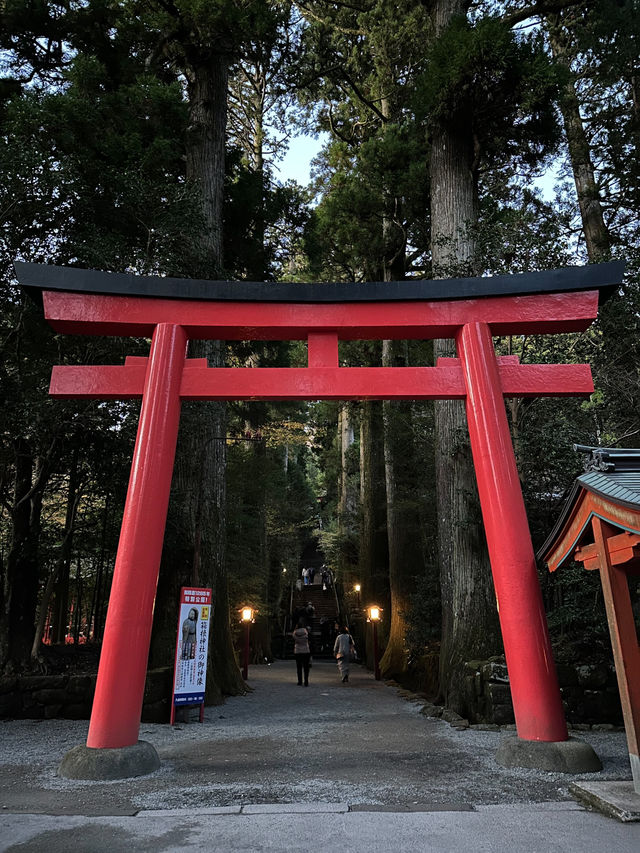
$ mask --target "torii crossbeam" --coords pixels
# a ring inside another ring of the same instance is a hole
[[[50,394],[65,398],[143,399],[111,593],[87,745],[91,749],[127,748],[137,744],[155,595],[182,400],[271,399],[464,399],[473,456],[498,605],[518,735],[526,741],[565,741],[567,733],[532,547],[503,398],[511,396],[584,396],[594,391],[589,365],[521,365],[516,357],[496,357],[492,335],[551,334],[585,330],[597,316],[599,295],[619,285],[625,265],[613,263],[494,278],[360,284],[283,284],[197,281],[123,275],[29,264],[15,264],[21,286],[42,292],[45,317],[57,332],[151,337],[149,358],[127,358],[123,366],[54,366]],[[307,368],[209,368],[204,360],[185,357],[189,339],[308,340]],[[338,340],[375,339],[430,339],[455,337],[458,358],[440,359],[435,367],[339,367]]]

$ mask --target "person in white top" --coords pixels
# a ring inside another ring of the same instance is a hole
[[[333,652],[336,658],[339,673],[340,673],[342,682],[348,682],[349,676],[349,669],[352,655],[355,655],[355,645],[352,637],[346,627],[342,627],[335,641]]]
[[[303,683],[302,678],[304,672],[304,686],[308,686],[311,653],[309,643],[309,633],[304,623],[304,619],[299,619],[296,629],[292,633],[294,641],[294,655],[296,662],[298,685],[302,686]]]

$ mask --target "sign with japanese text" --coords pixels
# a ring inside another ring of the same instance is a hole
[[[176,648],[173,697],[173,705],[194,705],[203,703],[205,693],[209,629],[213,590],[205,588],[182,587],[181,593]]]

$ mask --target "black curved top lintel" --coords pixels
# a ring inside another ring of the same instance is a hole
[[[603,301],[621,283],[625,267],[624,261],[611,261],[606,263],[489,277],[458,278],[435,280],[424,279],[386,282],[340,283],[257,282],[186,279],[107,272],[70,267],[18,262],[14,264],[18,281],[32,296],[39,297],[43,290],[52,290],[99,294],[213,301],[317,303],[443,300],[473,299],[487,297],[599,290]]]

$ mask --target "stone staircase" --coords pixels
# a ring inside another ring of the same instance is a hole
[[[315,612],[310,626],[310,638],[312,654],[316,657],[332,657],[332,642],[331,638],[335,636],[334,626],[339,617],[338,608],[335,592],[332,587],[323,591],[321,583],[316,583],[305,586],[300,590],[294,588],[292,600],[292,623],[295,628],[294,617],[297,611],[301,616],[309,602],[313,605]],[[323,634],[322,625],[326,621],[330,631]]]

